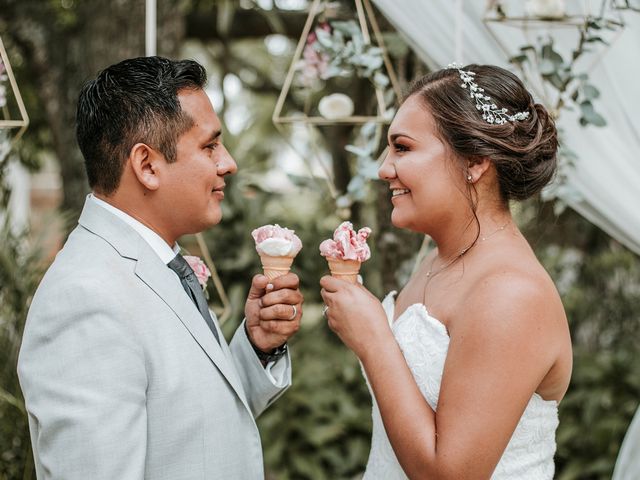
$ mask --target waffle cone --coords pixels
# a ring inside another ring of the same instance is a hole
[[[361,266],[361,262],[356,260],[344,260],[332,258],[327,258],[328,265],[332,276],[349,282],[355,284],[357,283],[357,277]]]
[[[260,255],[264,275],[268,277],[271,280],[288,273],[295,257],[279,256]]]

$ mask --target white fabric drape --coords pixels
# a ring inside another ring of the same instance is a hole
[[[640,115],[640,89],[637,85],[640,74],[640,14],[629,12],[625,17],[626,27],[601,60],[590,73],[590,79],[601,91],[596,108],[606,119],[607,127],[581,127],[577,121],[577,112],[563,111],[558,123],[565,133],[567,147],[577,154],[576,167],[569,177],[569,185],[579,193],[579,199],[567,198],[563,199],[575,210],[636,253],[640,254]],[[404,36],[419,56],[432,68],[442,68],[454,59],[456,44],[454,34],[457,20],[453,1],[445,0],[402,0],[374,0],[375,4]],[[463,2],[463,55],[465,63],[485,63],[510,68],[507,58],[482,21],[484,1]],[[512,47],[514,54],[521,45],[528,43],[524,34],[512,27],[503,34],[496,30],[504,44]]]

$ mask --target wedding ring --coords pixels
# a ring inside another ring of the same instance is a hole
[[[326,317],[326,313],[329,307],[326,305],[325,304],[322,310],[322,313],[323,317]]]
[[[291,305],[293,308],[293,312],[291,316],[286,320],[292,320],[296,317],[298,312],[297,309],[296,305]]]

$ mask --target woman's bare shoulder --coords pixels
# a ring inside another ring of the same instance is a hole
[[[474,270],[473,278],[467,285],[467,293],[463,307],[468,316],[479,317],[485,328],[508,329],[512,328],[539,331],[542,325],[552,329],[558,326],[563,328],[566,324],[566,318],[560,297],[550,276],[532,252],[517,248],[507,248],[498,249],[486,256],[486,261]]]

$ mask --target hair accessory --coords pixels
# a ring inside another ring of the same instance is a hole
[[[452,63],[447,66],[448,69],[454,69],[458,70],[462,82],[461,87],[465,89],[469,88],[470,98],[475,100],[477,110],[482,111],[482,118],[487,122],[491,124],[503,124],[509,121],[513,122],[527,119],[529,116],[529,111],[518,112],[513,115],[509,115],[506,108],[499,109],[492,101],[490,97],[484,94],[484,89],[480,87],[474,80],[476,73],[468,70],[462,70],[457,63]]]

